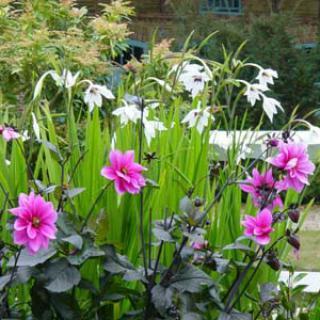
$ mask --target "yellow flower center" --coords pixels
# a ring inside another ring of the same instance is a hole
[[[122,168],[121,171],[124,175],[127,175],[128,174],[128,170],[126,168]]]
[[[33,217],[32,220],[32,226],[36,228],[38,228],[40,225],[40,219],[37,217]]]

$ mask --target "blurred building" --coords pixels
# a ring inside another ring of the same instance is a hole
[[[153,32],[157,29],[159,36],[165,38],[176,38],[177,24],[183,20],[186,24],[191,19],[208,19],[208,26],[212,20],[223,19],[228,23],[231,19],[242,19],[249,23],[251,19],[265,15],[270,15],[274,13],[284,13],[292,16],[295,21],[295,26],[291,31],[296,37],[301,45],[307,46],[312,46],[315,42],[318,34],[320,19],[320,0],[131,0],[132,5],[136,8],[136,16],[133,20],[131,28],[134,33],[133,38],[137,41],[142,43],[146,42],[150,39]],[[99,9],[99,3],[107,3],[111,0],[78,0],[79,5],[85,5],[92,12],[97,12]]]

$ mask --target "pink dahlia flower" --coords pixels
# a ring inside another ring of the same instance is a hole
[[[261,208],[267,207],[272,210],[276,206],[282,207],[283,203],[280,196],[275,188],[277,185],[273,177],[272,173],[272,169],[270,169],[261,175],[258,170],[255,168],[252,173],[252,177],[248,177],[243,184],[240,185],[240,187],[243,191],[251,194],[253,198],[253,202],[256,207]]]
[[[299,192],[303,189],[304,185],[308,185],[308,175],[312,175],[315,169],[315,166],[309,159],[306,146],[301,144],[291,144],[281,143],[279,146],[279,154],[275,157],[269,160],[270,163],[281,170],[285,171],[287,174],[283,179],[283,180],[278,183],[277,188],[280,190],[286,190],[291,188]]]
[[[273,218],[270,210],[266,208],[259,212],[257,216],[255,217],[246,214],[244,221],[243,219],[242,224],[245,228],[244,232],[245,236],[252,237],[255,242],[261,245],[266,245],[270,242],[271,238],[270,239],[270,234],[273,230],[272,225]]]
[[[4,139],[4,140],[8,142],[9,141],[17,139],[21,136],[20,135],[15,129],[10,127],[0,126],[0,135],[1,133]]]
[[[25,245],[30,254],[35,254],[42,248],[48,248],[49,240],[55,239],[55,235],[57,230],[55,225],[57,218],[57,214],[52,203],[44,200],[40,195],[35,195],[32,191],[30,195],[22,194],[19,195],[19,206],[10,210],[11,213],[17,217],[14,223],[14,243],[20,245]]]
[[[112,150],[109,155],[110,161],[110,166],[103,167],[101,171],[101,175],[110,180],[115,181],[115,188],[117,193],[121,195],[126,192],[133,194],[139,193],[141,188],[145,186],[146,182],[141,172],[146,169],[139,164],[134,162],[134,151],[126,151],[124,154],[117,150]]]

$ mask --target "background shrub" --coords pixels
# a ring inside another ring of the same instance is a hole
[[[270,67],[280,73],[277,82],[277,87],[274,91],[274,98],[280,100],[285,110],[276,120],[272,126],[267,120],[262,128],[267,129],[279,129],[288,121],[294,109],[298,106],[298,116],[303,117],[310,112],[314,112],[319,106],[320,89],[314,84],[320,79],[320,59],[318,47],[307,50],[297,46],[298,40],[289,32],[295,27],[293,19],[289,16],[280,14],[265,17],[253,18],[250,24],[242,20],[214,20],[213,18],[203,19],[203,17],[191,19],[186,23],[182,19],[177,30],[177,43],[180,43],[180,38],[195,29],[195,37],[200,41],[211,32],[218,31],[211,39],[206,47],[201,53],[204,57],[220,61],[224,59],[224,48],[229,52],[235,52],[241,44],[245,43],[239,58],[254,61],[264,67]],[[259,109],[253,108],[248,117],[247,126],[257,125],[261,114]],[[251,72],[257,72],[253,69],[241,77],[248,79],[252,78]],[[245,103],[243,100],[243,109],[237,115],[243,115]],[[312,121],[320,121],[315,116]]]

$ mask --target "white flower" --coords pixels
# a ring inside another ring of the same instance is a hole
[[[184,63],[179,66],[174,66],[171,72],[174,71],[180,70],[177,78],[184,86],[186,90],[190,92],[193,98],[203,91],[205,87],[206,83],[212,79],[212,75],[209,69],[201,65],[195,64]]]
[[[247,101],[252,105],[250,106],[254,106],[256,102],[261,100],[262,92],[269,90],[266,87],[256,83],[252,84],[248,83],[246,83],[247,88],[244,94],[247,98]]]
[[[4,160],[6,165],[9,166],[11,165],[11,161],[10,161],[6,159]]]
[[[38,141],[42,140],[40,138],[40,128],[35,115],[32,111],[32,119],[33,125],[32,123],[34,133],[37,141]]]
[[[271,122],[273,122],[273,115],[278,113],[277,107],[279,110],[284,111],[279,101],[273,98],[265,97],[267,96],[263,95],[263,108],[264,110]]]
[[[270,68],[266,69],[264,69],[260,67],[258,76],[256,78],[262,86],[267,87],[269,83],[270,84],[273,85],[274,83],[273,77],[274,78],[278,78],[278,72]]]
[[[78,72],[73,76],[71,72],[68,70],[64,69],[62,72],[61,76],[54,70],[50,70],[44,73],[40,78],[35,87],[33,98],[34,99],[35,99],[40,95],[43,85],[45,79],[49,74],[51,77],[55,82],[58,87],[63,87],[63,86],[68,89],[74,86],[80,73]]]
[[[77,72],[74,76],[69,70],[64,69],[61,76],[62,84],[66,89],[73,87],[76,83],[78,77],[80,73],[81,72]]]
[[[102,97],[104,97],[107,99],[113,99],[115,98],[111,91],[105,86],[91,83],[90,84],[86,91],[85,90],[84,98],[84,102],[88,105],[90,113],[91,112],[92,112],[95,106],[100,107],[102,106]]]
[[[208,107],[204,109],[202,109],[198,107],[198,108],[192,110],[186,115],[182,121],[182,123],[188,123],[189,128],[196,127],[197,131],[201,134],[203,132],[204,128],[208,126],[209,119],[214,119],[214,117],[209,113],[210,107]]]
[[[304,120],[305,121],[301,120],[299,121],[307,123],[310,129],[311,136],[310,141],[310,142],[314,142],[314,141],[318,142],[320,139],[320,128],[316,126],[315,126],[308,122]]]
[[[146,102],[148,106],[149,109],[155,109],[159,107],[160,105],[160,103],[156,100],[146,100]]]
[[[113,115],[121,117],[120,118],[120,122],[122,126],[125,126],[130,121],[134,123],[136,123],[139,118],[140,120],[141,116],[141,112],[137,107],[137,106],[132,104],[128,105],[124,100],[125,106],[123,107],[118,108],[112,112]]]
[[[150,120],[148,120],[144,118],[143,122],[144,128],[144,132],[147,142],[148,145],[150,145],[152,139],[155,138],[156,134],[156,131],[163,131],[167,130],[167,129],[162,122],[158,121]]]
[[[21,138],[23,142],[28,141],[30,138],[28,131],[29,130],[24,130],[22,133]]]

